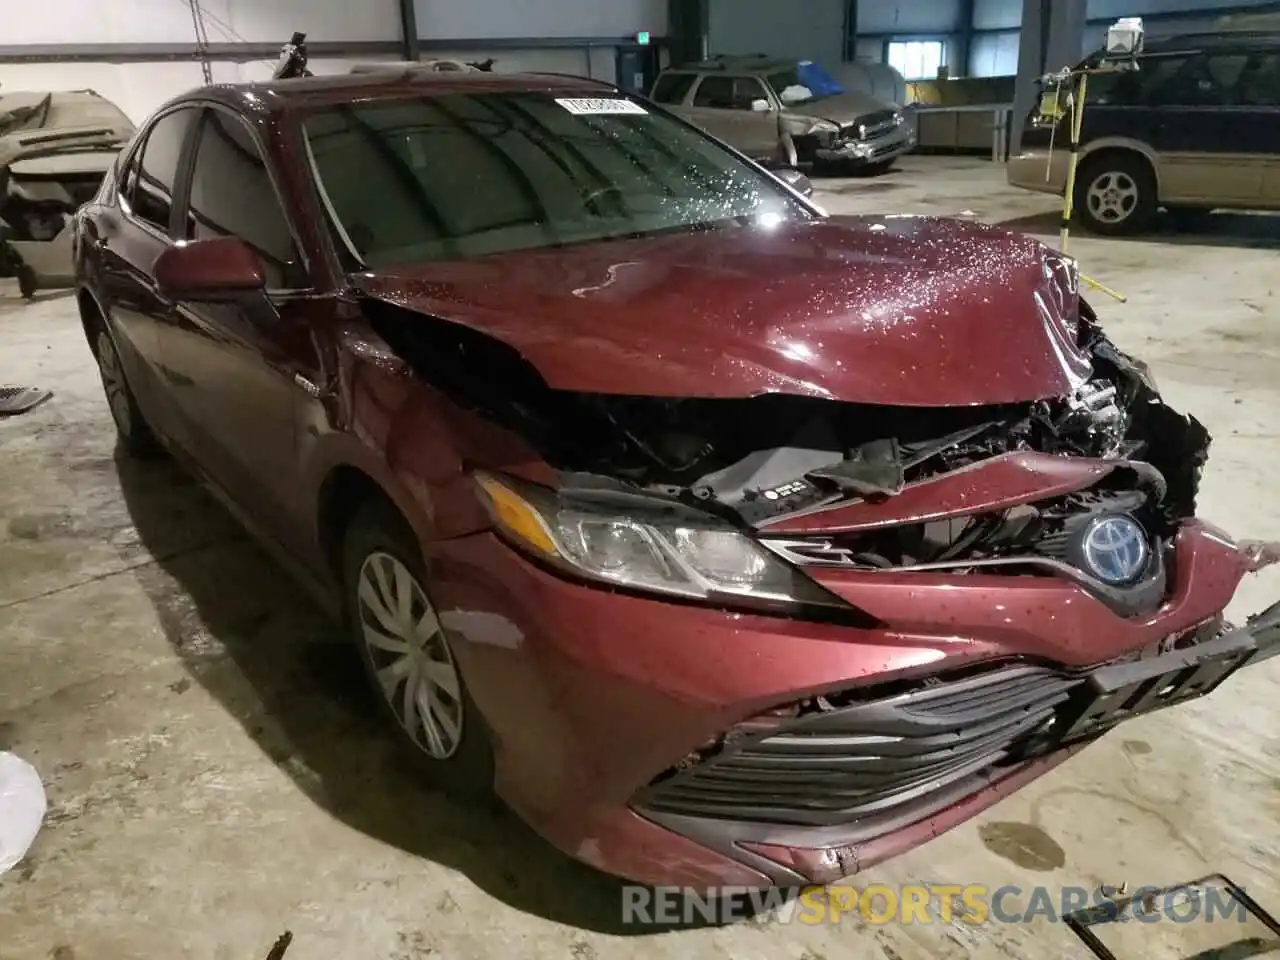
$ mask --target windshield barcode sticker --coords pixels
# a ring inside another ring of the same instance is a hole
[[[567,111],[576,115],[647,115],[647,111],[634,101],[620,98],[580,98],[574,99],[558,98],[554,101]]]

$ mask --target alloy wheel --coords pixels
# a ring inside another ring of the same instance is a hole
[[[132,429],[131,403],[127,385],[119,358],[109,334],[104,331],[99,333],[97,340],[97,359],[101,379],[113,418],[118,430],[126,439],[131,435]]]
[[[1096,221],[1107,224],[1119,224],[1129,218],[1137,207],[1139,199],[1139,187],[1132,177],[1123,171],[1113,170],[1100,173],[1089,185],[1086,195],[1086,202],[1090,213]]]
[[[452,653],[434,609],[420,584],[405,564],[390,554],[376,551],[367,556],[360,568],[357,584],[359,624],[379,688],[403,729],[422,751],[435,760],[446,760],[456,753],[462,741],[464,712],[460,678]]]

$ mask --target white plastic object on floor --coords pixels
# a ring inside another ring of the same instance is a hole
[[[18,864],[26,854],[40,829],[47,807],[46,795],[40,778],[34,767],[12,753],[0,752],[0,874],[4,874]]]

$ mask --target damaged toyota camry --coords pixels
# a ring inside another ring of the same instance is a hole
[[[169,103],[145,124],[76,221],[77,297],[123,447],[178,456],[344,621],[409,761],[450,791],[494,793],[565,853],[615,874],[654,884],[761,886],[830,882],[927,840],[1016,790],[1126,719],[1201,696],[1280,646],[1280,604],[1238,626],[1223,615],[1243,576],[1275,557],[1274,546],[1239,543],[1197,516],[1197,485],[1211,442],[1203,425],[1163,403],[1149,370],[1114,346],[1078,290],[1076,264],[1033,239],[976,223],[913,216],[830,217],[763,169],[651,103],[590,81],[559,76],[407,72],[204,88]]]

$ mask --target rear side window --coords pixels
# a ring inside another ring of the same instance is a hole
[[[1258,53],[1254,55],[1246,74],[1242,81],[1239,102],[1246,106],[1280,106],[1280,53]]]
[[[686,97],[696,78],[696,74],[680,73],[666,73],[661,76],[655,85],[650,98],[659,103],[668,104],[682,104]]]
[[[174,189],[180,157],[187,134],[198,112],[191,108],[184,108],[165,115],[158,119],[149,132],[140,152],[140,160],[134,184],[126,182],[125,187],[132,190],[128,197],[134,216],[167,234],[169,229]]]
[[[1176,99],[1177,79],[1187,65],[1189,58],[1185,56],[1163,56],[1150,58],[1142,62],[1140,75],[1141,97],[1146,103],[1163,104],[1173,103]]]
[[[1238,83],[1248,59],[1247,54],[1218,54],[1209,56],[1201,55],[1188,58],[1159,85],[1151,90],[1151,102],[1156,105],[1197,107],[1210,106],[1229,106],[1235,103]]]
[[[767,98],[761,82],[751,77],[708,76],[703,79],[698,88],[694,101],[695,106],[721,109],[752,110],[752,101]]]
[[[242,120],[222,111],[209,110],[203,119],[194,163],[187,220],[187,237],[196,240],[236,235],[256,251],[263,263],[268,288],[299,288],[307,285],[287,219],[258,145]]]

